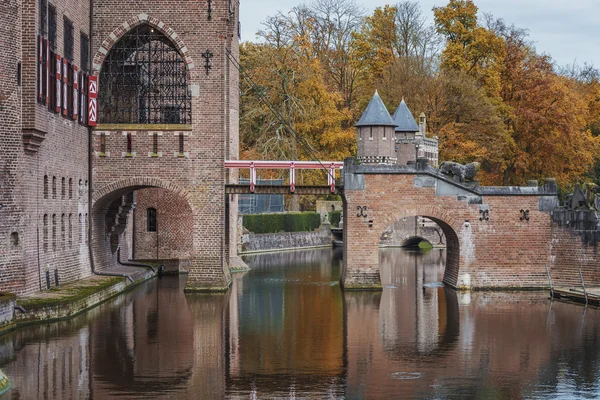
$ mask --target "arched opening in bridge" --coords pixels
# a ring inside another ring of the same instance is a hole
[[[403,241],[401,244],[401,247],[411,249],[417,249],[428,250],[433,248],[433,245],[426,239],[422,237],[418,236],[411,236]]]
[[[420,246],[425,249],[434,247],[437,248],[446,246],[446,241],[443,229],[437,223],[431,219],[423,216],[407,216],[399,219],[385,229],[380,238],[380,247],[403,247],[416,248]]]
[[[380,240],[380,247],[406,247],[414,249],[418,249],[420,244],[424,242],[431,244],[433,247],[442,248],[438,251],[445,253],[445,264],[443,274],[443,281],[447,286],[456,287],[458,278],[460,255],[459,240],[456,232],[449,223],[437,217],[429,215],[413,216],[404,216],[395,221],[383,231]],[[423,231],[418,231],[424,227],[422,221],[427,221],[425,227],[431,227],[428,235],[423,235]],[[384,262],[385,254],[384,249],[380,257],[380,266]]]
[[[121,188],[107,194],[96,201],[93,208],[94,258],[97,269],[116,267],[122,268],[122,263],[137,262],[155,265],[164,265],[167,271],[171,270],[178,271],[185,268],[192,256],[193,248],[194,216],[188,200],[180,194],[166,188],[141,185]]]

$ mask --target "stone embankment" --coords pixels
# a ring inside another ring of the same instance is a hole
[[[248,233],[241,236],[240,254],[288,250],[303,248],[332,247],[332,236],[329,223],[323,223],[319,229],[311,232],[288,232],[264,234],[260,234]]]

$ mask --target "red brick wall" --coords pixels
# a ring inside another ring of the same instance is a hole
[[[146,189],[136,191],[135,226],[135,242],[134,253],[135,259],[190,259],[192,250],[192,241],[193,223],[190,217],[191,211],[189,204],[183,198],[163,189]],[[157,232],[148,232],[147,227],[147,208],[155,208],[157,212]]]
[[[538,196],[485,196],[482,202],[489,207],[489,221],[480,221],[479,205],[468,205],[467,200],[457,200],[457,196],[437,196],[434,187],[414,187],[415,175],[385,174],[369,174],[364,176],[364,190],[345,190],[346,201],[344,215],[346,229],[344,282],[347,288],[365,281],[369,285],[376,285],[379,278],[378,265],[378,245],[381,234],[388,226],[404,217],[423,216],[430,218],[443,229],[447,241],[448,257],[444,282],[460,288],[523,287],[537,287],[547,285],[545,266],[549,259],[551,232],[551,221],[548,213],[538,211]],[[520,221],[520,209],[530,209],[530,221]],[[357,217],[357,206],[367,206],[367,218]],[[371,228],[368,221],[373,221]]]
[[[79,222],[79,214],[87,214],[87,129],[75,121],[49,111],[47,106],[37,104],[37,55],[39,24],[39,0],[3,2],[0,8],[3,18],[3,28],[0,40],[0,65],[2,76],[0,99],[2,111],[0,115],[0,147],[2,151],[0,166],[3,172],[0,182],[1,203],[9,204],[0,211],[0,290],[25,294],[44,289],[46,272],[50,273],[52,286],[56,270],[61,284],[87,276],[91,273],[85,241],[80,244],[78,234],[83,227]],[[63,55],[63,16],[68,17],[74,24],[74,62],[79,65],[80,47],[79,38],[80,32],[89,33],[88,3],[71,0],[58,0],[53,2],[57,12],[56,53]],[[32,133],[41,138],[38,149],[23,146],[23,135]],[[22,62],[22,85],[19,90],[16,84],[17,62]],[[44,197],[44,175],[49,177],[49,197]],[[44,215],[47,221],[47,243],[44,247]],[[56,197],[52,195],[52,177],[56,177]],[[53,216],[55,221],[55,237],[51,236]],[[62,183],[65,179],[65,196],[62,195]],[[18,246],[12,243],[18,233]],[[69,196],[69,181],[72,186],[72,196]],[[80,179],[82,183],[81,192],[78,186]],[[7,198],[4,191],[11,194]]]
[[[579,270],[581,269],[583,275],[584,283],[588,286],[596,286],[600,285],[600,252],[598,244],[593,241],[587,239],[593,238],[594,232],[588,231],[578,231],[553,223],[552,227],[551,250],[551,259],[549,265],[551,277],[554,285],[561,286],[570,286],[581,287],[581,281]]]
[[[159,150],[163,157],[149,157],[152,147],[152,137],[147,129],[129,126],[118,129],[98,127],[95,137],[94,175],[93,186],[97,211],[102,213],[106,203],[127,192],[141,188],[154,187],[170,190],[183,196],[191,208],[188,220],[194,223],[188,234],[193,242],[191,253],[192,263],[187,287],[197,287],[223,289],[229,284],[228,256],[230,252],[225,235],[227,224],[224,185],[227,178],[222,162],[230,157],[237,158],[238,138],[238,90],[237,71],[228,63],[225,51],[229,47],[236,55],[238,44],[237,30],[238,6],[232,18],[228,13],[228,2],[212,2],[212,18],[209,22],[206,2],[191,3],[184,11],[185,4],[174,7],[173,3],[160,1],[128,4],[127,8],[122,7],[122,2],[117,0],[95,1],[93,45],[95,74],[98,74],[106,52],[130,28],[141,23],[148,23],[170,38],[188,63],[189,84],[200,89],[192,98],[192,125],[186,129],[186,157],[175,156],[177,137],[173,131],[159,131]],[[133,132],[133,157],[123,157],[127,142],[122,132]],[[201,54],[208,49],[213,53],[212,68],[207,75]],[[107,155],[99,156],[99,135],[102,131],[109,134],[106,138]],[[102,236],[102,218],[98,217],[94,235]],[[163,214],[165,218],[176,219],[180,216]],[[98,252],[106,254],[106,250],[98,248]]]

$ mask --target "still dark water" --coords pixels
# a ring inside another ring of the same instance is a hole
[[[151,398],[198,399],[326,398],[367,399],[415,398],[420,399],[545,399],[600,398],[600,310],[550,301],[546,293],[457,293],[440,286],[445,254],[441,249],[418,255],[398,249],[381,250],[383,292],[342,293],[339,286],[340,254],[328,249],[249,256],[250,273],[235,274],[232,289],[227,295],[183,295],[185,277],[170,277],[151,281],[70,321],[28,328],[0,337],[0,365],[14,385],[4,398],[22,399]]]

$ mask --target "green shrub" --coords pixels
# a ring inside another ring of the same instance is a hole
[[[336,210],[338,211],[332,211],[328,213],[328,219],[330,223],[333,227],[339,227],[339,225],[341,218],[341,210]]]
[[[320,214],[312,212],[306,212],[302,213],[289,213],[267,214],[247,214],[243,216],[243,226],[249,231],[255,233],[297,232],[304,231],[312,231],[320,226]]]

